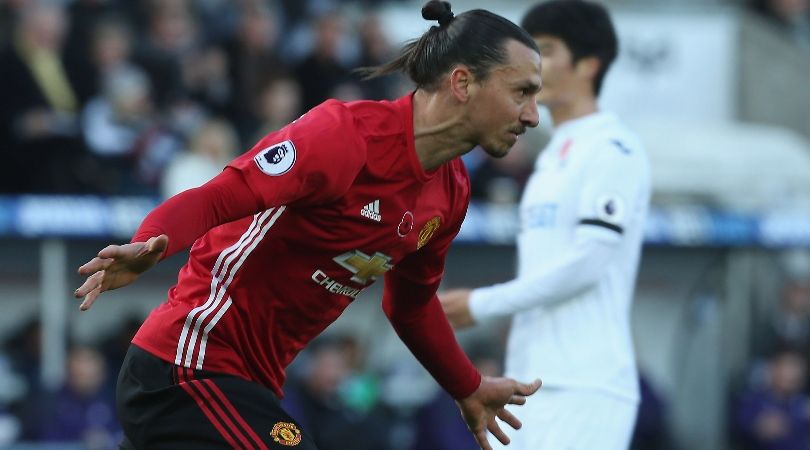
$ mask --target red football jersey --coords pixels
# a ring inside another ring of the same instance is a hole
[[[166,360],[182,366],[236,375],[265,385],[281,395],[285,368],[304,346],[334,321],[360,292],[389,271],[422,284],[436,283],[442,277],[445,255],[464,218],[469,200],[469,179],[459,157],[427,174],[419,163],[414,147],[412,95],[393,101],[325,102],[280,131],[267,135],[252,150],[233,161],[229,167],[240,171],[266,211],[215,227],[193,244],[188,263],[181,269],[177,284],[169,291],[168,300],[152,312],[132,342]]]

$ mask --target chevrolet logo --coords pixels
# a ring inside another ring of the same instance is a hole
[[[370,281],[374,281],[379,276],[383,275],[394,266],[389,263],[391,258],[379,252],[377,252],[371,257],[358,250],[344,253],[332,259],[355,275],[350,280],[359,283],[366,284]]]

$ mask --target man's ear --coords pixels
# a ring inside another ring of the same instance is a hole
[[[467,103],[475,89],[474,76],[470,70],[465,65],[459,65],[452,70],[449,76],[450,90],[452,94],[460,103]]]
[[[577,77],[592,84],[598,73],[601,67],[601,62],[597,57],[593,56],[584,57],[577,61],[575,65],[575,73]]]

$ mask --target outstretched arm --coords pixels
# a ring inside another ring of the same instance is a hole
[[[459,329],[474,325],[477,321],[496,316],[505,316],[542,305],[563,301],[594,285],[602,275],[615,250],[615,244],[588,237],[578,237],[576,242],[570,250],[553,263],[537,269],[521,277],[508,282],[474,290],[464,289],[456,289],[443,292],[440,296],[440,301],[446,315],[453,327]]]
[[[594,229],[589,226],[580,226],[574,243],[570,249],[555,261],[514,280],[488,287],[473,290],[470,299],[470,307],[472,318],[479,319],[494,316],[509,315],[539,306],[551,304],[571,298],[595,285],[606,271],[620,241],[620,236],[610,230]]]
[[[204,185],[176,195],[157,207],[144,220],[129,244],[109,246],[100,251],[96,257],[79,268],[79,274],[88,278],[73,294],[78,298],[85,298],[79,307],[83,311],[89,309],[102,292],[119,288],[134,282],[140,274],[151,268],[162,259],[190,245],[211,228],[249,215],[261,209],[260,204],[239,172],[229,168]]]
[[[96,257],[79,268],[78,273],[88,278],[74,293],[76,298],[84,298],[79,308],[84,311],[90,308],[96,299],[102,292],[119,288],[132,283],[139,275],[155,265],[160,260],[168,245],[168,237],[164,234],[151,238],[145,242],[138,242],[122,245],[111,245],[101,250]]]
[[[203,186],[185,191],[170,198],[153,210],[144,220],[130,242],[144,242],[152,237],[164,234],[169,237],[169,243],[163,258],[170,256],[188,247],[209,230],[219,225],[233,221],[261,211],[263,208],[260,201],[253,192],[241,172],[229,167]]]

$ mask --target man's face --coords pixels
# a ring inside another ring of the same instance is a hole
[[[480,83],[475,95],[470,103],[470,123],[474,128],[479,145],[490,155],[496,157],[504,157],[527,127],[534,127],[538,125],[538,115],[537,106],[534,98],[542,85],[541,72],[541,58],[535,51],[513,39],[505,45],[508,56],[506,64],[494,67],[487,78]]]
[[[560,38],[544,35],[534,37],[543,58],[542,72],[541,73],[544,84],[542,91],[537,96],[537,101],[551,108],[561,105],[572,103],[579,94],[582,84],[578,77],[571,52],[564,42]]]

